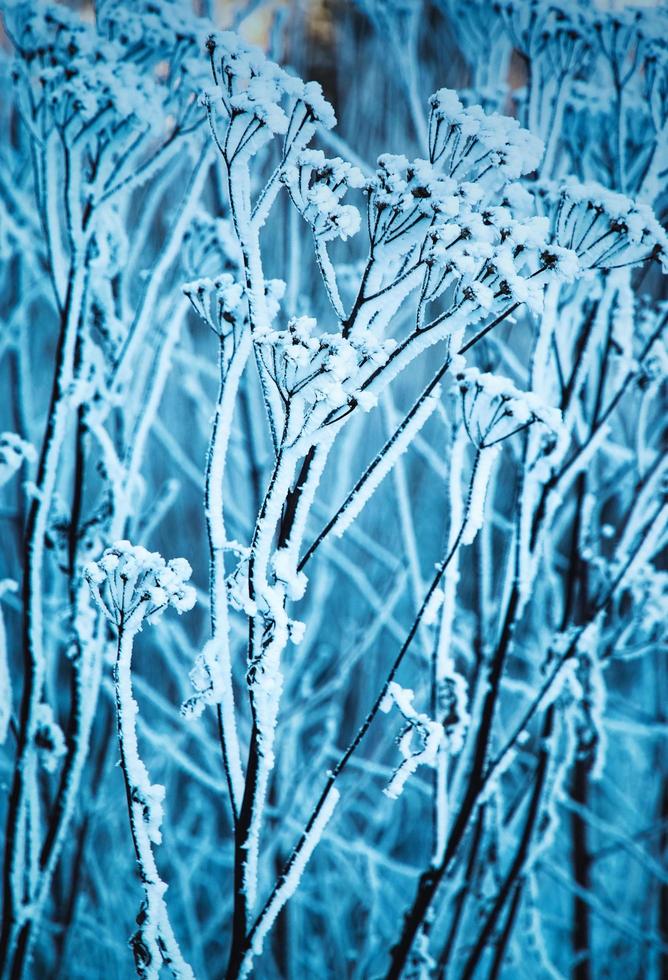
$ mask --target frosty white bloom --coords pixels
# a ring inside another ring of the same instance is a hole
[[[306,108],[309,116],[312,121],[320,123],[326,129],[332,129],[336,124],[337,120],[332,105],[325,99],[320,83],[311,81],[304,84],[303,88],[300,94],[300,100]]]
[[[118,638],[114,675],[114,685],[121,767],[125,783],[130,827],[144,896],[138,921],[138,929],[130,941],[139,975],[158,977],[161,962],[168,964],[174,976],[190,980],[194,974],[183,957],[172,929],[165,900],[166,884],[160,879],[152,846],[161,843],[161,827],[163,816],[164,786],[153,784],[139,751],[137,728],[138,705],[133,696],[132,679],[132,660],[134,639],[144,620],[156,616],[172,605],[179,613],[192,609],[195,602],[195,590],[187,583],[193,573],[189,564],[183,557],[166,562],[159,554],[120,540],[105,552],[97,562],[91,562],[85,567],[84,576],[99,607],[116,629]]]
[[[248,305],[244,286],[227,272],[213,279],[206,277],[183,284],[183,291],[198,314],[220,338],[229,333],[237,334],[248,324]]]
[[[460,198],[456,181],[438,171],[429,161],[418,159],[410,161],[403,155],[384,154],[379,157],[376,175],[366,184],[371,198],[371,204],[376,210],[376,226],[373,237],[376,244],[392,245],[395,241],[400,240],[404,251],[409,243],[423,235],[425,227],[432,221],[445,223],[456,217],[460,210]]]
[[[280,391],[285,401],[290,403],[295,433],[312,420],[316,429],[324,417],[323,412],[359,402],[366,411],[376,403],[373,395],[368,396],[363,389],[364,378],[377,366],[384,364],[395,345],[392,340],[380,341],[370,332],[366,336],[344,337],[342,333],[316,334],[317,322],[313,317],[303,316],[290,318],[285,330],[271,330],[255,335],[264,365]],[[317,417],[312,414],[317,406],[322,412]]]
[[[105,552],[97,562],[89,562],[83,571],[94,598],[105,615],[117,628],[138,631],[144,619],[153,619],[171,605],[180,614],[190,610],[195,605],[195,589],[187,583],[192,573],[191,567],[185,559],[179,558],[166,562],[159,553],[152,553],[140,546],[133,546],[127,541],[119,541]]]
[[[562,184],[556,205],[553,223],[553,234],[556,243],[576,253],[581,269],[611,269],[640,263],[652,258],[659,260],[664,270],[668,270],[668,236],[648,205],[635,202],[624,195],[610,191],[593,181],[582,183],[573,178],[567,178]]]
[[[481,372],[478,368],[471,367],[456,373],[456,382],[462,398],[463,418],[469,438],[480,448],[500,442],[528,425],[537,424],[545,428],[551,452],[556,451],[555,440],[561,450],[568,444],[569,436],[558,409],[547,405],[533,392],[520,390],[508,379],[499,375]]]
[[[321,86],[316,82],[302,82],[268,59],[260,49],[246,44],[234,33],[224,32],[208,36],[207,45],[215,87],[204,94],[204,102],[209,110],[219,95],[229,120],[225,144],[225,154],[229,162],[239,156],[248,158],[274,135],[284,135],[284,155],[295,154],[308,143],[318,125],[328,130],[337,123],[334,111],[323,95]]]
[[[302,153],[293,165],[286,168],[282,177],[297,208],[311,226],[316,237],[325,242],[338,237],[344,240],[356,233],[360,226],[360,213],[354,206],[340,203],[347,190],[362,187],[365,181],[360,170],[340,158],[327,159],[321,151],[307,150]]]
[[[515,179],[535,169],[540,161],[543,148],[541,140],[520,126],[516,119],[494,113],[487,115],[480,106],[463,107],[455,92],[442,88],[430,98],[431,111],[429,131],[430,139],[430,160],[441,167],[444,172],[458,181],[497,181],[501,179]]]

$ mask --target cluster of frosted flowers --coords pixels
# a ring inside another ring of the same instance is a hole
[[[632,200],[623,194],[611,191],[592,181],[581,183],[574,178],[567,178],[560,187],[553,218],[553,237],[561,245],[576,253],[581,269],[608,269],[637,264],[653,258],[660,261],[664,269],[668,271],[668,237],[649,206]],[[547,197],[553,196],[553,190],[547,188]]]
[[[132,4],[106,3],[98,14],[99,30],[125,48],[141,51],[142,64],[150,63],[162,88],[168,89],[171,98],[170,110],[180,116],[182,110],[196,105],[199,93],[208,82],[208,70],[201,56],[202,42],[210,27],[209,21],[194,14],[189,5],[177,0],[133,0]],[[162,58],[165,51],[171,52],[168,64]]]
[[[178,60],[180,45],[186,51],[197,55],[199,61],[201,36],[207,22],[193,14],[188,5],[175,0],[133,0],[132,6],[116,3],[101,4],[97,14],[98,22],[110,39],[115,40],[124,46],[141,44],[144,38],[148,37],[158,53],[170,50]]]
[[[121,44],[99,33],[96,25],[86,25],[72,12],[62,5],[48,4],[35,8],[32,4],[17,3],[12,10],[7,24],[18,54],[14,70],[14,80],[32,83],[35,98],[45,100],[56,124],[65,131],[78,123],[96,123],[102,130],[128,123],[151,129],[162,121],[162,100],[154,77],[131,58]]]
[[[166,562],[159,553],[151,552],[140,546],[134,546],[127,541],[119,541],[105,551],[100,560],[85,565],[84,574],[96,602],[106,618],[118,628],[140,628],[143,620],[154,619],[171,605],[180,614],[193,608],[196,597],[194,588],[187,584],[192,572],[189,562],[181,557]]]
[[[231,31],[210,35],[207,42],[214,85],[205,92],[205,104],[210,107],[220,99],[225,114],[229,120],[224,150],[228,159],[249,157],[274,135],[284,135],[285,147],[295,149],[306,145],[318,124],[330,130],[337,122],[331,106],[324,97],[319,83],[302,81],[269,60],[259,48],[247,44]]]
[[[531,311],[540,312],[542,308],[545,280],[548,270],[546,259],[548,223],[537,217],[516,220],[509,209],[503,206],[481,209],[466,203],[461,206],[457,219],[437,226],[430,231],[428,259],[442,270],[438,291],[433,289],[430,299],[435,297],[452,283],[461,281],[464,299],[474,300],[477,307],[490,312],[509,303],[526,304]],[[553,270],[563,278],[571,278],[576,267],[562,263],[559,269]]]
[[[533,312],[541,311],[545,283],[552,275],[571,280],[579,271],[576,255],[551,239],[550,220],[535,213],[534,198],[514,180],[537,165],[542,145],[513,119],[486,114],[478,107],[464,109],[455,94],[444,89],[432,98],[432,160],[407,160],[404,156],[382,155],[375,177],[367,185],[370,198],[370,232],[375,250],[382,249],[386,261],[399,263],[413,251],[431,270],[422,298],[431,303],[451,287],[454,305],[496,313],[511,303],[526,304]]]
[[[248,328],[248,304],[246,287],[232,274],[227,272],[212,278],[204,277],[183,285],[183,290],[195,310],[218,337],[223,337],[230,333],[236,336],[244,329]],[[285,287],[284,280],[267,280],[265,287],[265,297],[268,317],[272,321],[278,313],[280,301],[284,295]]]
[[[410,161],[403,155],[386,153],[379,157],[376,175],[369,185],[375,207],[378,211],[401,215],[413,212],[423,217],[454,216],[458,213],[459,203],[457,195],[458,185],[456,181],[445,176],[427,160],[418,159]],[[374,236],[377,241],[381,241],[391,233],[387,223],[388,215],[385,222],[377,229]],[[392,233],[398,232],[395,226]]]
[[[282,175],[294,204],[311,227],[316,238],[324,242],[339,237],[344,240],[356,233],[360,226],[360,216],[357,207],[341,203],[343,197],[349,189],[358,189],[364,186],[364,177],[359,169],[338,157],[329,159],[320,150],[304,150],[293,165],[288,167]]]
[[[304,411],[308,413],[317,405],[331,410],[356,402],[366,411],[375,404],[375,399],[361,387],[367,373],[385,363],[395,345],[393,340],[377,340],[370,331],[361,337],[346,337],[339,333],[316,334],[317,321],[308,315],[290,319],[285,330],[270,330],[256,337],[264,364],[282,395],[286,400],[298,395]]]
[[[545,405],[534,392],[520,390],[506,378],[494,374],[482,372],[475,366],[456,373],[456,383],[461,394],[463,422],[470,439],[479,449],[497,443],[529,425],[538,424],[547,432],[551,453],[563,452],[567,446],[569,437],[558,409]]]
[[[467,181],[489,183],[491,178],[498,184],[499,180],[513,180],[535,169],[539,164],[543,149],[541,140],[522,127],[516,119],[495,113],[488,114],[478,105],[464,107],[454,91],[442,88],[430,97],[429,144],[430,160],[439,166],[443,173],[461,183]]]
[[[398,766],[383,793],[394,800],[400,796],[409,777],[415,772],[419,765],[433,765],[444,734],[443,726],[433,720],[427,715],[416,710],[413,705],[414,691],[403,688],[396,682],[391,682],[379,709],[387,714],[395,705],[402,717],[405,724],[397,739],[399,749],[404,761]],[[416,737],[418,746],[413,745]]]

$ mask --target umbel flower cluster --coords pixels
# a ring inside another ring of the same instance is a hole
[[[107,619],[119,630],[127,629],[133,631],[139,628],[144,620],[151,621],[171,606],[180,614],[193,608],[196,597],[194,588],[187,583],[193,572],[188,562],[182,558],[165,561],[159,553],[152,553],[140,546],[133,546],[127,541],[119,541],[105,551],[102,557],[96,562],[90,562],[84,569],[84,574],[96,602]]]
[[[355,0],[343,5],[100,0],[84,10],[75,3],[7,0],[2,9],[0,68],[0,243],[0,373],[7,396],[0,405],[0,768],[3,774],[0,977],[128,975],[145,978],[382,976],[400,978],[662,976],[668,947],[666,922],[665,609],[668,594],[665,426],[668,121],[668,13],[665,4],[611,11],[581,0]]]

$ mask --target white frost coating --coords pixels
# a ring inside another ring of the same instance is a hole
[[[240,976],[245,978],[249,974],[254,956],[261,953],[265,939],[284,905],[295,893],[300,883],[303,872],[315,849],[318,845],[340,799],[340,792],[332,786],[310,830],[306,836],[303,844],[280,883],[269,904],[260,919],[253,935],[251,947],[242,963]]]
[[[462,426],[455,437],[450,456],[449,493],[449,523],[448,550],[453,553],[443,576],[443,596],[436,648],[435,678],[437,697],[438,717],[442,722],[445,736],[438,748],[435,805],[435,837],[431,864],[438,865],[442,859],[446,844],[449,813],[449,805],[447,780],[450,755],[455,755],[461,751],[470,719],[468,707],[468,687],[465,678],[457,671],[452,651],[453,628],[459,579],[460,548],[457,542],[464,518],[462,479],[467,438]]]
[[[221,344],[220,380],[215,415],[209,444],[205,477],[205,515],[209,545],[209,591],[211,636],[190,675],[197,693],[182,706],[186,712],[199,713],[206,703],[219,704],[224,756],[234,812],[239,814],[244,784],[236,721],[231,661],[228,598],[225,576],[225,553],[228,546],[225,521],[225,478],[228,450],[240,380],[251,350],[250,330],[244,329],[228,359],[225,355],[225,346]],[[221,309],[232,316],[234,326],[242,328],[246,319],[239,311],[238,285],[231,279],[218,282],[216,289],[216,310]],[[224,326],[230,326],[222,316],[210,324],[222,334]],[[270,291],[273,296],[281,292],[280,285],[273,283]]]
[[[0,746],[4,743],[7,733],[12,711],[12,693],[11,676],[9,670],[7,652],[7,640],[3,614],[0,606]],[[16,582],[10,579],[0,580],[0,602],[5,592],[15,592],[18,587]]]
[[[283,582],[277,581],[272,566],[275,532],[300,458],[297,450],[281,448],[256,524],[248,558],[248,578],[249,598],[257,607],[252,616],[252,646],[249,652],[250,665],[247,674],[247,681],[254,708],[258,765],[253,805],[246,839],[243,844],[246,854],[244,866],[244,889],[249,909],[254,907],[257,889],[257,877],[260,837],[270,773],[274,765],[275,730],[283,685],[280,656],[290,639],[291,625],[285,608],[286,592]],[[291,552],[288,564],[295,558]]]
[[[450,525],[448,543],[448,550],[455,550],[443,576],[443,601],[440,620],[436,654],[436,677],[439,690],[439,709],[445,712],[444,724],[450,752],[457,753],[461,748],[469,717],[467,707],[466,682],[456,670],[451,650],[457,591],[460,575],[459,569],[460,551],[456,545],[464,517],[462,493],[462,480],[464,457],[467,440],[462,428],[456,437],[451,454],[449,489],[450,513]]]
[[[475,538],[484,520],[484,509],[487,490],[492,469],[500,451],[500,444],[478,450],[474,467],[474,471],[467,508],[466,522],[461,539],[462,544],[471,544]]]
[[[549,496],[546,511],[546,527],[550,527],[565,494],[571,487],[578,474],[585,469],[602,444],[610,434],[610,427],[607,423],[599,426],[596,431],[581,450],[579,450],[572,460],[563,471],[558,481]]]
[[[582,268],[608,269],[631,263],[639,263],[653,256],[661,261],[664,270],[668,269],[668,237],[650,206],[634,201],[622,194],[611,191],[594,181],[582,183],[572,176],[564,180],[556,215],[554,234],[556,239],[569,248],[575,248]]]
[[[285,587],[287,598],[294,600],[299,600],[304,596],[307,584],[307,579],[304,573],[296,571],[293,553],[286,548],[281,548],[274,553],[271,563],[277,581],[282,582]]]
[[[440,610],[443,604],[444,598],[444,592],[439,587],[433,590],[422,617],[422,623],[426,626],[431,626],[435,624]]]
[[[438,749],[443,737],[443,727],[425,714],[418,712],[412,705],[414,694],[412,690],[402,688],[397,682],[391,682],[388,686],[386,694],[379,709],[387,714],[395,704],[407,724],[397,739],[400,752],[404,760],[396,769],[389,783],[382,791],[392,799],[397,799],[401,794],[409,777],[414,773],[421,764],[432,766],[436,760]],[[414,734],[418,737],[420,745],[414,752],[412,744]]]
[[[515,179],[537,167],[543,153],[542,141],[520,125],[516,119],[495,113],[486,114],[480,106],[463,107],[455,91],[443,88],[431,96],[430,141],[430,157],[441,164],[446,173],[456,174],[460,180],[476,181],[490,169],[488,160],[492,159],[497,177]]]
[[[296,569],[308,520],[315,498],[335,437],[335,432],[328,437],[323,435],[316,446],[312,464],[310,468],[307,480],[303,486],[296,510],[287,549]]]
[[[415,435],[419,432],[438,406],[440,398],[440,389],[438,386],[431,395],[427,397],[409,422],[394,441],[381,456],[375,459],[360,490],[346,501],[332,529],[336,537],[341,537],[359,515],[383,480],[393,468],[397,461],[407,450]]]

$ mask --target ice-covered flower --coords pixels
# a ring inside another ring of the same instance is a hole
[[[581,270],[605,270],[638,264],[653,258],[660,261],[664,270],[668,270],[668,236],[648,205],[635,202],[625,195],[611,191],[592,181],[582,183],[574,178],[567,178],[560,187],[553,213],[553,236],[555,244],[575,253]],[[558,253],[555,261],[561,261]],[[573,264],[569,258],[569,270]],[[550,188],[545,195],[550,196]]]
[[[313,317],[303,316],[290,319],[285,330],[271,330],[255,336],[263,362],[285,400],[290,400],[292,416],[300,425],[307,422],[316,406],[329,410],[336,409],[348,404],[359,403],[363,409],[371,408],[375,402],[362,390],[366,377],[374,368],[385,363],[395,345],[393,340],[379,340],[372,334],[346,337],[341,333],[316,333],[317,322]]]
[[[31,87],[33,107],[39,102],[46,106],[51,118],[65,134],[80,135],[86,127],[98,137],[104,130],[111,136],[121,123],[150,130],[165,124],[164,99],[157,78],[133,57],[131,50],[144,47],[125,34],[112,38],[106,35],[103,22],[87,24],[61,4],[35,5],[20,3],[11,12],[10,29],[16,45],[15,80]]]
[[[464,107],[454,91],[442,88],[430,97],[429,149],[431,162],[439,167],[445,174],[459,182],[469,181],[496,184],[500,181],[517,178],[535,169],[540,161],[543,149],[541,140],[522,127],[516,119],[495,113],[488,114],[478,105]]]
[[[480,449],[496,444],[531,425],[539,425],[544,430],[546,447],[551,455],[559,449],[560,453],[568,445],[569,437],[558,409],[545,404],[535,392],[519,390],[508,378],[493,374],[481,372],[478,368],[471,367],[457,373],[456,382],[461,396],[463,420],[470,439]]]
[[[358,208],[340,202],[349,189],[361,188],[365,181],[360,170],[341,158],[327,159],[322,151],[308,150],[302,153],[293,165],[286,168],[282,177],[297,208],[312,228],[315,236],[324,242],[338,237],[344,240],[356,233],[361,225]]]
[[[337,122],[332,106],[324,97],[321,86],[316,82],[303,82],[267,58],[260,49],[247,44],[231,31],[210,35],[206,45],[210,59],[214,87],[206,91],[204,98],[205,104],[210,107],[219,97],[229,121],[224,143],[228,161],[238,156],[249,157],[274,135],[284,135],[284,157],[297,152],[307,144],[318,125],[330,130]]]
[[[452,218],[458,214],[460,203],[457,196],[458,186],[456,181],[438,171],[429,160],[417,159],[410,161],[403,155],[384,154],[379,157],[376,174],[367,184],[375,208],[380,211],[389,211],[386,220],[392,222],[374,235],[375,240],[380,241],[389,235],[396,235],[401,227],[398,217],[407,214],[429,218]]]
[[[194,588],[187,584],[193,572],[187,560],[178,557],[167,562],[158,552],[151,552],[140,546],[133,546],[127,541],[119,541],[105,551],[98,561],[88,563],[84,569],[84,574],[95,600],[107,619],[119,629],[139,630],[144,619],[152,619],[161,614],[170,605],[180,614],[194,607],[196,596]]]
[[[246,288],[232,273],[224,273],[214,278],[205,277],[184,284],[183,291],[198,314],[217,336],[222,338],[231,333],[236,340],[242,330],[249,327],[247,292]],[[268,280],[265,284],[265,296],[268,316],[272,321],[278,313],[280,301],[284,295],[285,285],[284,280]]]
[[[300,101],[302,102],[311,121],[320,123],[326,129],[332,129],[336,124],[337,120],[332,106],[325,98],[320,84],[314,81],[310,81],[304,84],[299,96]]]
[[[244,287],[230,273],[224,273],[214,279],[206,277],[183,284],[183,291],[191,303],[194,309],[218,336],[241,329],[247,321],[247,304]]]

